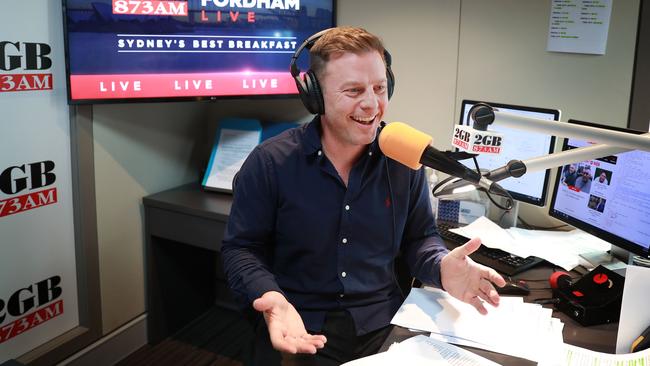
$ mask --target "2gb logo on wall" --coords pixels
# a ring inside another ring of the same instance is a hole
[[[51,73],[32,73],[32,72],[51,69],[52,61],[48,56],[51,52],[51,48],[48,44],[42,43],[22,42],[0,41],[0,70],[13,73],[4,73],[0,72],[0,92],[12,92],[42,90],[52,90],[53,78]],[[18,71],[28,71],[31,73],[16,72]]]
[[[63,291],[60,286],[61,282],[61,276],[54,276],[19,289],[10,294],[6,300],[0,297],[0,344],[37,326],[57,316],[63,314],[63,299],[56,301],[62,295]],[[6,324],[3,324],[8,317],[21,317]]]
[[[32,209],[52,204],[57,202],[57,189],[54,187],[48,189],[40,190],[41,188],[50,186],[55,183],[56,179],[54,172],[55,162],[48,160],[33,163],[11,166],[0,172],[0,192],[6,195],[14,195],[28,191],[24,194],[0,201],[0,218]]]

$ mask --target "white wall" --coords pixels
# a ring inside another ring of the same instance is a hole
[[[550,52],[546,51],[550,8],[550,1],[528,0],[463,0],[460,40],[457,102],[465,98],[562,109],[564,120],[572,118],[625,127],[627,122],[634,56],[639,0],[614,1],[606,51],[606,55],[592,55]]]
[[[545,51],[549,17],[550,1],[530,0],[338,0],[338,24],[362,26],[382,37],[392,55],[397,84],[386,121],[404,121],[433,135],[438,148],[449,149],[452,126],[456,122],[460,100],[467,98],[488,100],[498,102],[561,108],[565,118],[579,118],[620,126],[626,125],[639,0],[614,0],[607,52],[604,56],[549,53]],[[256,117],[273,120],[294,120],[308,118],[297,99],[289,100],[224,100],[213,103],[171,103],[108,105],[94,105],[95,161],[97,192],[98,228],[104,331],[109,331],[144,312],[144,286],[142,197],[198,178],[198,171],[205,165],[217,120],[227,116]],[[522,213],[528,221],[541,224],[551,222],[544,211],[522,207]]]
[[[547,52],[546,47],[549,23],[550,1],[528,0],[463,0],[461,10],[458,79],[456,99],[459,106],[461,99],[471,99],[550,108],[562,110],[562,120],[577,119],[621,127],[625,127],[627,123],[633,68],[639,1],[614,1],[606,51],[606,55],[593,55]],[[529,223],[544,226],[553,226],[561,223],[547,216],[548,209],[521,203],[519,214]],[[454,122],[459,120],[460,108],[456,108]],[[550,185],[556,180],[554,169]],[[446,135],[451,137],[451,125]]]

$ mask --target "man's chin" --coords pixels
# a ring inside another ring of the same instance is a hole
[[[368,145],[374,142],[377,137],[377,133],[375,128],[374,132],[366,137],[365,136],[361,139],[364,141],[360,144],[367,145]]]

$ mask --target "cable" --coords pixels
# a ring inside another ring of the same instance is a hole
[[[460,180],[460,178],[457,178],[453,176],[449,176],[441,181],[437,184],[436,184],[432,190],[432,193],[435,197],[435,194],[438,190],[441,187],[446,184],[450,181],[456,179]]]
[[[490,201],[497,207],[502,210],[508,212],[513,209],[513,199],[508,193],[508,196],[505,196],[507,200],[507,206],[505,207],[496,202],[492,197],[490,193],[486,190],[481,188],[482,191],[485,192]]]
[[[494,205],[500,209],[504,211],[504,212],[499,219],[499,224],[504,217],[506,213],[512,210],[513,206],[513,199],[507,191],[506,192],[507,196],[503,196],[506,198],[506,207],[499,204],[493,199],[489,191],[481,188],[478,188],[487,194],[487,196]],[[476,171],[481,174],[480,168],[475,154],[472,158],[474,162]]]
[[[484,192],[493,204],[500,209],[504,211],[508,212],[513,209],[513,204],[514,200],[506,190],[506,196],[504,196],[506,199],[506,207],[503,206],[495,201],[487,190],[481,187],[476,187],[477,190]],[[455,179],[460,181],[460,178],[450,176],[437,183],[432,190],[432,193],[435,197],[436,192],[443,186]],[[481,175],[480,169],[477,158],[475,153],[470,157],[473,159],[476,171]]]
[[[475,164],[475,168],[477,173],[481,174],[481,173],[476,155],[475,155],[473,156],[472,157],[472,158]]]
[[[531,279],[521,278],[517,278],[520,280],[528,282],[548,282],[548,279]]]
[[[540,298],[532,300],[533,303],[541,305],[552,304],[556,304],[560,302],[559,298]]]
[[[501,226],[502,222],[506,215],[509,211],[510,210],[501,210],[503,211],[500,216],[498,220],[497,221],[497,225]]]

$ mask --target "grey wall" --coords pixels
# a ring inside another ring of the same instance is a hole
[[[549,53],[545,51],[551,1],[531,0],[408,0],[397,2],[390,0],[338,0],[338,24],[362,26],[382,37],[392,55],[397,85],[386,120],[406,122],[433,135],[438,148],[448,149],[453,124],[457,119],[459,101],[466,97],[499,102],[559,108],[564,111],[564,118],[580,118],[624,127],[627,118],[637,15],[639,0],[614,1],[607,53],[603,56]],[[271,120],[303,120],[308,118],[297,100],[226,100],[210,103],[199,102],[109,105],[94,105],[95,163],[98,228],[104,334],[144,312],[143,220],[141,200],[143,196],[198,179],[198,171],[204,166],[218,119],[229,116],[254,117]],[[541,223],[549,222],[544,210],[522,209],[528,220]]]
[[[93,115],[97,220],[103,329],[105,334],[142,313],[145,309],[144,290],[144,246],[142,197],[197,179],[199,169],[198,162],[204,146],[196,143],[197,137],[202,135],[207,107],[205,103],[157,103],[149,104],[95,105]]]

